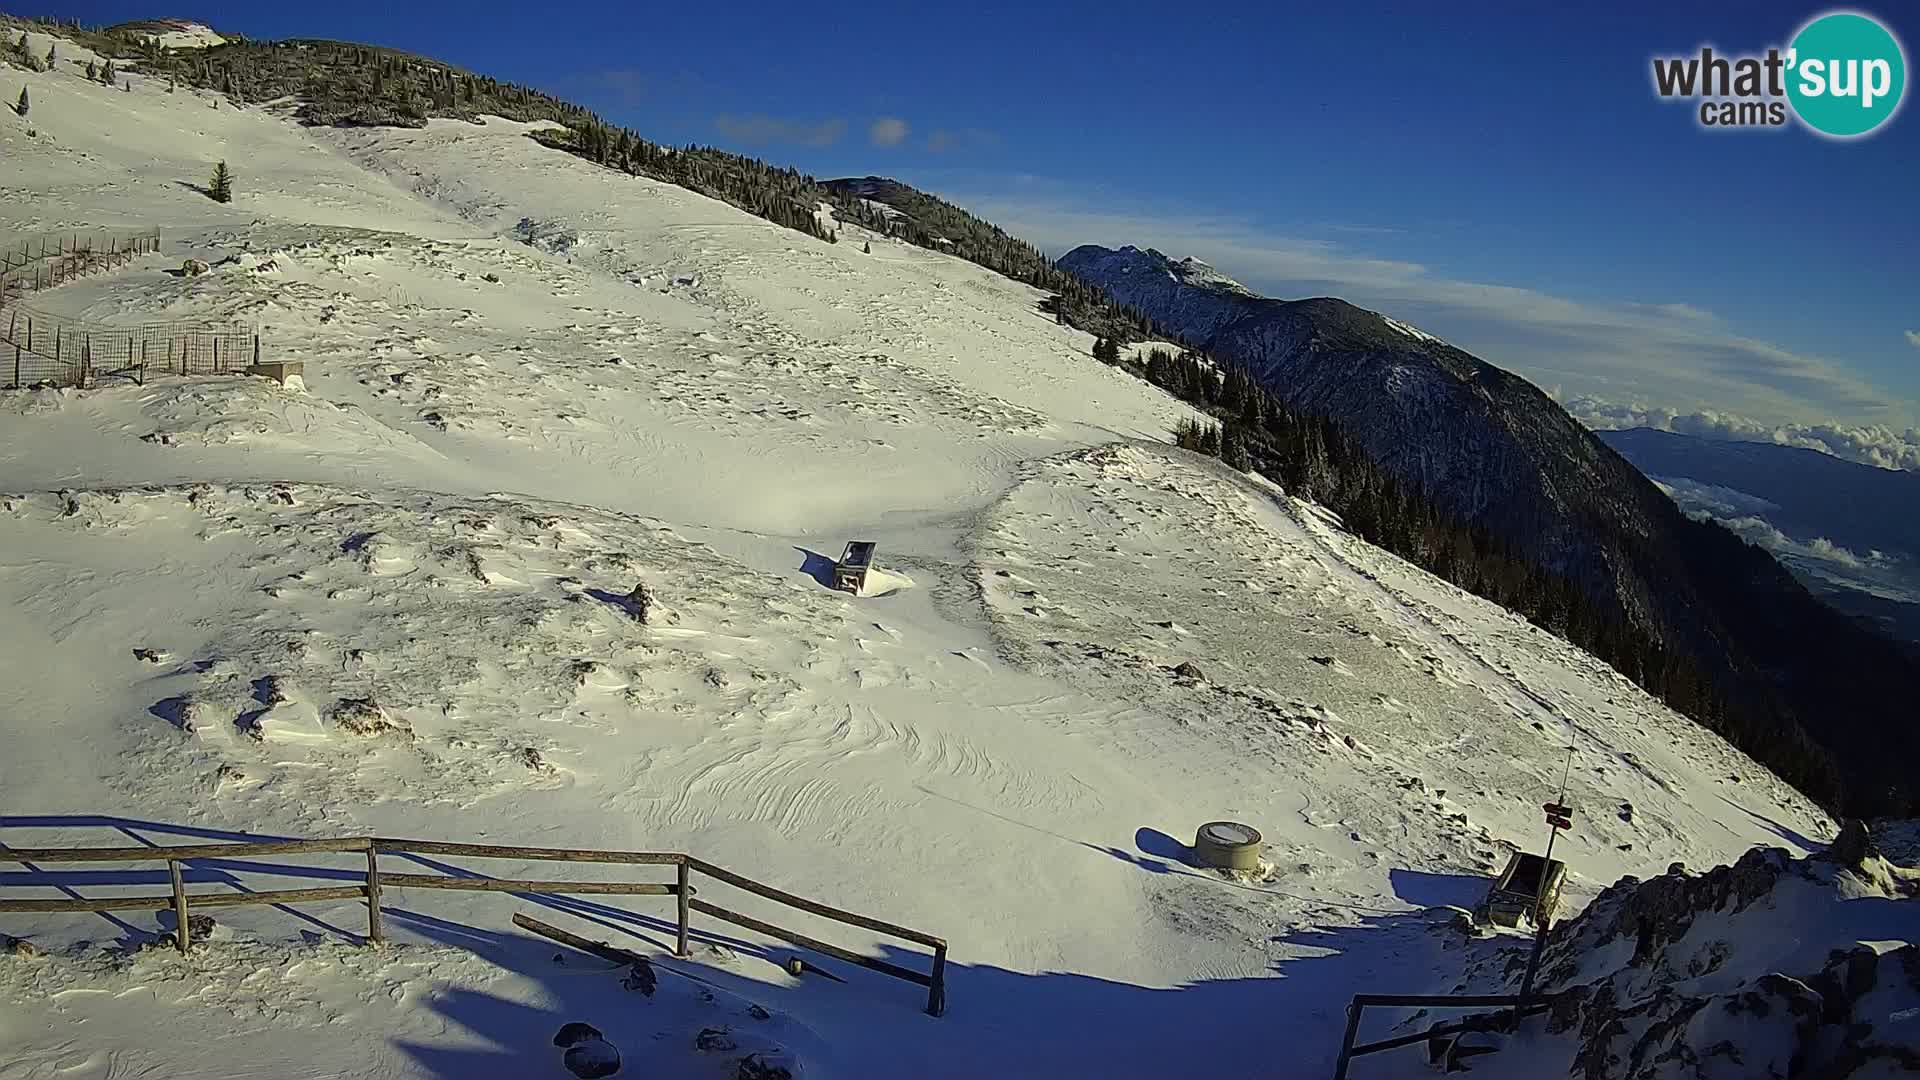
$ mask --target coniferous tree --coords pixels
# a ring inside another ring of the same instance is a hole
[[[208,190],[208,194],[215,202],[228,203],[232,201],[232,176],[225,161],[221,161],[217,165],[212,177]]]
[[[117,73],[113,61],[107,58],[100,72],[100,81],[105,84],[111,86],[116,82],[116,77]]]
[[[863,253],[867,254],[871,254],[872,251],[870,241],[863,243]]]
[[[89,81],[98,81],[98,70],[93,62],[89,60],[86,71],[86,76]]]

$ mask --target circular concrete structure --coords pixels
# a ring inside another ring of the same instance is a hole
[[[1224,869],[1252,871],[1258,869],[1261,834],[1250,826],[1234,822],[1216,821],[1203,824],[1197,831],[1194,850],[1197,861],[1205,866]]]

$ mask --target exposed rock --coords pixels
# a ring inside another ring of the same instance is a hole
[[[621,1058],[617,1049],[611,1044],[601,1039],[595,1038],[577,1042],[567,1048],[563,1056],[563,1064],[569,1072],[583,1080],[595,1080],[618,1073],[621,1067]]]
[[[1857,867],[1866,859],[1877,854],[1865,823],[1858,819],[1846,819],[1838,836],[1826,851],[1820,853],[1818,857],[1844,867]]]
[[[654,598],[644,582],[636,584],[626,597],[627,609],[634,620],[644,625],[648,622],[650,613],[654,603]]]
[[[622,981],[623,988],[651,997],[655,992],[657,985],[657,977],[650,962],[641,956],[631,966]]]
[[[335,727],[362,737],[397,735],[411,737],[411,730],[405,723],[391,718],[377,702],[369,697],[337,700],[329,710],[328,717]]]
[[[182,263],[180,270],[181,276],[193,277],[209,273],[211,269],[210,264],[204,260],[189,258]]]
[[[795,1075],[794,1061],[783,1052],[762,1052],[747,1055],[737,1063],[734,1075],[735,1080],[792,1080]]]
[[[1691,876],[1679,870],[1648,880],[1622,879],[1561,928],[1547,946],[1541,974],[1550,1005],[1542,1033],[1535,1027],[1525,1052],[1537,1055],[1531,1075],[1568,1077],[1572,1080],[1640,1080],[1799,1077],[1840,1080],[1920,1071],[1920,1031],[1899,1018],[1920,1006],[1920,944],[1908,943],[1881,953],[1874,946],[1842,944],[1815,970],[1767,970],[1774,958],[1805,957],[1805,944],[1827,933],[1844,943],[1853,935],[1885,935],[1888,904],[1907,904],[1920,873],[1894,866],[1864,844],[1865,829],[1849,829],[1834,849],[1853,862],[1842,866],[1833,854],[1796,860],[1780,849],[1756,848],[1731,865]],[[1482,954],[1498,979],[1515,984],[1511,951]],[[1554,1057],[1552,1038],[1568,1040],[1566,1058]],[[1920,926],[1920,908],[1908,925]]]
[[[1202,667],[1193,661],[1186,661],[1173,668],[1173,675],[1177,678],[1189,680],[1200,683],[1207,683],[1212,681]]]
[[[596,1040],[603,1038],[603,1034],[592,1025],[582,1022],[569,1022],[561,1027],[553,1038],[553,1045],[560,1047],[569,1047],[579,1042],[591,1039]]]
[[[28,940],[0,934],[0,954],[21,958],[32,958],[44,955],[44,951]]]
[[[695,1049],[704,1052],[723,1052],[737,1049],[737,1043],[725,1028],[704,1028],[696,1036],[694,1043]]]

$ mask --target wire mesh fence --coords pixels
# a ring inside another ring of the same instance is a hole
[[[74,232],[0,241],[0,308],[9,307],[27,293],[53,287],[78,277],[118,267],[138,256],[159,252],[161,236],[156,232],[127,235],[122,234]]]
[[[86,275],[118,267],[134,258],[161,250],[158,232],[133,235],[74,232],[0,241],[0,387],[88,386],[103,378],[127,378],[143,382],[148,374],[217,375],[242,372],[261,357],[258,331],[234,325],[182,320],[120,325],[87,322],[41,312],[21,303],[24,296]]]
[[[215,375],[240,373],[260,358],[259,333],[245,328],[180,321],[110,326],[62,318],[14,305],[0,314],[0,382],[11,388],[38,386],[88,386],[103,378],[129,378],[143,383],[148,374]]]

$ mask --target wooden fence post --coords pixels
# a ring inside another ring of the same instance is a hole
[[[185,891],[179,860],[168,860],[168,865],[173,895],[174,912],[176,919],[176,944],[183,955],[189,950],[191,943],[191,935],[187,895]]]
[[[384,932],[382,920],[380,882],[377,859],[378,854],[377,845],[370,838],[367,848],[367,899],[369,915],[369,942],[375,945],[384,944]]]
[[[946,945],[940,945],[935,949],[929,989],[927,1012],[931,1017],[943,1017],[946,1007],[946,995],[944,982],[947,952]]]
[[[256,332],[253,337],[253,363],[256,367],[261,363],[260,335]]]
[[[690,894],[690,874],[688,865],[684,858],[677,865],[678,892],[677,897],[678,917],[676,955],[684,958],[689,956]]]

